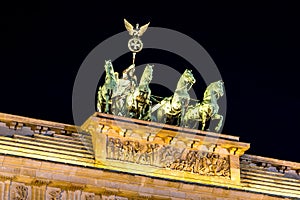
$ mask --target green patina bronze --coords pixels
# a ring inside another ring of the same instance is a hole
[[[116,73],[114,71],[113,66],[111,62],[111,60],[106,60],[104,66],[106,74],[105,78],[105,82],[103,86],[101,87],[100,85],[98,92],[98,97],[97,108],[98,112],[109,113],[110,113],[111,101],[111,99],[113,92],[117,87]]]
[[[165,98],[155,107],[159,107],[157,110],[157,118],[158,122],[165,123],[173,125],[180,125],[181,119],[184,115],[186,109],[189,103],[190,97],[189,93],[188,92],[196,81],[193,75],[191,70],[186,69],[185,71],[180,78],[177,84],[177,86],[173,96]]]
[[[179,79],[177,85],[176,89],[171,97],[159,97],[152,95],[149,85],[152,80],[153,69],[153,65],[147,64],[140,80],[139,85],[135,73],[135,66],[134,62],[136,53],[142,51],[143,44],[140,38],[147,29],[150,23],[148,23],[141,27],[137,24],[135,28],[124,18],[124,23],[127,30],[132,37],[128,43],[128,48],[133,54],[133,64],[123,71],[120,79],[119,73],[115,72],[111,60],[106,61],[104,66],[106,74],[104,84],[100,86],[98,91],[97,108],[98,112],[102,112],[119,116],[134,118],[149,121],[156,121],[172,125],[193,128],[195,128],[200,122],[202,130],[205,130],[210,120],[218,119],[219,121],[214,130],[219,132],[223,122],[223,116],[218,114],[219,108],[217,101],[224,93],[224,84],[221,80],[211,83],[205,91],[203,101],[194,105],[189,105],[190,101],[189,91],[196,81],[191,70],[186,69]],[[152,103],[158,103],[153,106]]]
[[[213,120],[218,118],[219,122],[215,128],[215,130],[217,133],[220,129],[222,125],[223,120],[223,116],[219,114],[218,115],[219,107],[217,101],[220,97],[224,95],[224,85],[223,81],[219,80],[210,84],[206,89],[204,93],[203,101],[200,103],[198,103],[194,106],[189,106],[183,118],[183,125],[186,127],[194,128],[196,125],[195,121],[196,122],[200,122],[202,125],[201,129],[205,131],[206,124],[210,119]]]

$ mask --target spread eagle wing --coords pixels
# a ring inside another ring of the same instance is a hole
[[[138,34],[138,36],[142,36],[143,34],[147,29],[150,23],[149,21],[148,23],[140,27]]]
[[[134,31],[134,27],[124,18],[124,21],[125,27],[129,33],[129,35],[133,35]]]

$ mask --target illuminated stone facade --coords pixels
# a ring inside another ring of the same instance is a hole
[[[294,199],[300,198],[300,164],[286,161],[244,154],[251,145],[239,141],[238,137],[183,128],[102,114],[95,112],[81,127],[5,114],[0,114],[0,199],[21,199],[25,200],[60,199],[84,200],[99,199],[227,199]]]

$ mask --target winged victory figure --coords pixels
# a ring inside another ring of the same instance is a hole
[[[124,21],[125,27],[129,33],[132,37],[128,42],[128,46],[129,50],[133,53],[133,65],[135,61],[135,57],[136,53],[141,51],[143,47],[143,43],[141,39],[140,38],[144,33],[147,29],[150,23],[150,22],[140,27],[139,28],[139,24],[136,24],[136,25],[135,29],[134,26],[129,23],[125,18]]]
[[[126,28],[129,33],[129,35],[133,36],[134,37],[139,37],[143,35],[143,34],[147,29],[150,23],[149,21],[147,24],[146,24],[140,27],[139,28],[139,24],[136,24],[136,26],[134,29],[133,25],[132,25],[125,19],[124,18],[124,23]]]

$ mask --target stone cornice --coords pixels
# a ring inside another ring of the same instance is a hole
[[[22,128],[23,127],[28,127],[35,133],[43,133],[47,131],[52,131],[55,133],[61,133],[70,134],[73,132],[78,132],[78,127],[72,125],[49,121],[37,119],[26,117],[8,114],[2,113],[0,113],[0,122],[5,123],[7,127],[8,128],[17,130]]]

